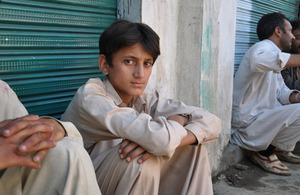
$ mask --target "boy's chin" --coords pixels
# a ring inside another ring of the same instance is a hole
[[[135,91],[135,92],[131,94],[134,96],[139,96],[143,94],[144,90],[143,88],[142,90]]]

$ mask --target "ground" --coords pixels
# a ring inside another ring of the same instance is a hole
[[[266,172],[259,167],[255,165],[247,159],[244,160],[233,166],[231,166],[225,171],[214,178],[213,179],[214,195],[253,195],[251,194],[260,195],[267,195],[271,194],[286,195],[290,195],[300,194],[300,164],[282,162],[291,170],[292,176],[282,176],[273,174]],[[300,144],[298,143],[295,149],[294,154],[300,154]]]

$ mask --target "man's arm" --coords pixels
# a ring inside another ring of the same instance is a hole
[[[285,68],[290,67],[295,67],[300,66],[300,54],[291,54],[290,57],[285,66]]]

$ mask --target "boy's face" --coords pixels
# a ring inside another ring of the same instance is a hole
[[[134,96],[138,96],[142,94],[147,84],[152,71],[153,60],[152,56],[145,51],[140,43],[127,47],[121,49],[117,52],[113,54],[112,61],[112,68],[106,63],[104,68],[99,67],[102,70],[103,74],[108,75],[109,80],[120,97],[124,103],[128,104]]]

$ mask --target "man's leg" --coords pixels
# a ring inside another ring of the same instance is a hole
[[[0,194],[7,194],[20,195],[24,194],[22,193],[21,174],[21,167],[13,167],[6,169],[6,171],[5,172],[0,179]]]
[[[249,126],[243,129],[239,129],[236,133],[232,134],[231,138],[231,142],[236,144],[247,150],[252,151],[258,151],[265,150],[271,145],[282,150],[292,151],[295,145],[300,138],[300,125],[298,121],[300,118],[300,103],[295,105],[287,105],[280,107],[272,109],[267,110],[263,113],[258,116]]]
[[[255,163],[261,166],[266,171],[281,175],[289,175],[291,174],[288,168],[278,160],[277,156],[273,153],[272,149],[275,149],[271,146],[273,146],[285,152],[289,152],[293,150],[296,144],[300,137],[300,104],[293,105],[288,105],[272,109],[267,110],[263,113],[258,116],[249,126],[243,129],[240,129],[231,136],[231,142],[236,144],[250,151],[255,151],[250,155],[250,159]]]

